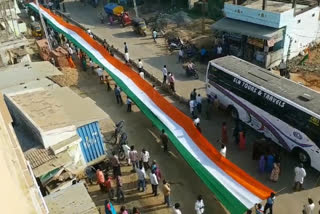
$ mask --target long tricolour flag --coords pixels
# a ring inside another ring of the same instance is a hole
[[[171,141],[187,162],[219,200],[232,214],[244,213],[248,209],[253,207],[255,203],[258,203],[269,196],[272,190],[256,180],[230,161],[222,156],[196,128],[193,124],[192,120],[170,103],[163,97],[149,84],[128,66],[112,56],[97,42],[93,39],[82,29],[65,21],[59,16],[45,8],[41,7],[40,11],[49,24],[58,32],[63,34],[78,47],[82,49],[93,60],[107,71],[108,73],[121,88],[135,103],[139,108],[155,125],[158,129],[165,129]],[[39,12],[37,7],[34,3],[30,3],[29,7],[35,11]]]

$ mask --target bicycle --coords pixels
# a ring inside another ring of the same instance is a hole
[[[115,127],[116,125],[114,133],[112,135],[109,139],[106,139],[106,143],[109,143],[113,145],[113,144],[117,144],[118,140],[118,136],[122,134],[124,132],[123,129],[125,121],[123,120],[120,121],[115,124]]]

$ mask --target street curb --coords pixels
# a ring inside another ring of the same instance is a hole
[[[181,103],[188,104],[188,99],[185,98],[179,94],[175,92],[172,92],[167,84],[164,86],[162,85],[162,81],[143,68],[144,69],[142,69],[145,74],[146,78],[148,78],[154,85],[161,86],[161,89],[173,96],[173,97]],[[86,28],[82,25],[76,21],[71,18],[68,14],[69,13],[63,13],[59,11],[55,10],[53,12],[61,17],[66,21],[75,25],[86,31],[89,29],[87,28]],[[112,51],[116,57],[122,60],[126,57],[125,56],[119,49],[113,47]],[[138,67],[137,63],[130,59],[129,61],[131,66],[135,69],[134,70],[138,71]],[[92,33],[94,37],[99,43],[103,45],[103,39],[93,33]],[[111,49],[111,45],[106,42],[107,46]]]

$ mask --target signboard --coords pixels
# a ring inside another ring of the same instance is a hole
[[[248,36],[247,43],[257,47],[264,48],[264,40],[262,39],[260,39],[249,37]]]

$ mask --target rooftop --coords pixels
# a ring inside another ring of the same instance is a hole
[[[96,105],[94,101],[89,98],[82,98],[67,87],[55,88],[46,90],[42,89],[37,89],[14,94],[7,94],[17,107],[26,115],[30,118],[33,123],[43,131],[48,131],[60,128],[74,125],[74,126],[78,127],[100,120],[109,118],[109,115],[107,114]],[[81,108],[77,108],[77,106],[81,106]]]
[[[15,86],[22,86],[32,81],[38,81],[43,78],[50,76],[58,75],[62,75],[62,74],[57,68],[47,61],[42,61],[40,62],[33,62],[25,64],[26,63],[21,63],[0,68],[0,89],[1,91],[7,88],[9,88]]]
[[[50,214],[68,214],[72,213],[83,214],[97,214],[99,213],[94,203],[88,193],[88,192],[83,183],[78,183],[67,188],[51,194],[44,198],[49,210]]]
[[[213,60],[212,62],[233,72],[245,78],[254,83],[271,91],[308,109],[317,114],[320,114],[320,93],[317,92],[311,89],[287,79],[276,75],[267,70],[257,66],[233,56],[226,56]],[[311,99],[306,100],[302,100],[301,97],[305,97],[307,94]]]
[[[281,1],[272,1],[266,0],[266,6],[265,10],[271,12],[277,13],[281,13],[292,9],[292,3],[289,3]],[[240,5],[249,8],[255,9],[262,10],[262,8],[263,0],[249,0]],[[309,7],[308,5],[300,4],[296,4],[296,12],[300,12],[298,11]],[[231,1],[226,2],[232,4],[232,1]]]

